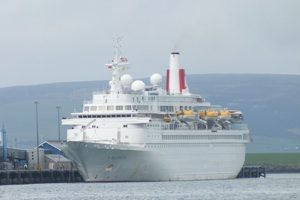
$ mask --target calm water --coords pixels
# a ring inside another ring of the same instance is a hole
[[[270,200],[279,199],[277,200],[291,199],[300,200],[300,174],[269,174],[267,178],[262,178],[226,180],[200,181],[171,182],[121,183],[81,183],[59,184],[44,184],[18,185],[0,186],[0,199],[16,200],[19,199],[26,199],[30,200],[35,199],[62,199],[67,200],[71,199],[76,200],[86,199],[90,200],[101,199],[142,199],[146,200],[151,199],[156,199],[169,200],[178,199],[182,200],[189,199],[194,199],[213,200],[217,199],[228,200]]]

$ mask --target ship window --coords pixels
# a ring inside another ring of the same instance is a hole
[[[102,115],[102,118],[106,118],[106,116],[104,115]]]
[[[125,128],[129,127],[127,125],[123,125],[124,129]]]
[[[126,117],[126,115],[121,115],[122,117]]]
[[[89,106],[84,106],[84,110],[85,112],[89,112]]]
[[[79,115],[78,118],[82,118],[82,115]]]
[[[121,115],[116,115],[116,117],[121,117]]]
[[[129,115],[126,115],[126,117],[131,117],[130,113]]]
[[[112,116],[110,115],[105,116],[108,118],[109,118]]]
[[[131,105],[126,105],[125,108],[125,110],[131,110]]]
[[[97,115],[97,118],[101,118],[101,115]]]
[[[108,112],[110,110],[114,110],[114,106],[112,105],[108,106],[107,107]]]
[[[83,115],[83,118],[87,118],[87,116],[85,115]]]
[[[88,118],[91,118],[91,115],[88,115]]]
[[[119,106],[121,105],[117,106],[116,105],[116,110],[123,110],[123,106]]]
[[[97,106],[91,106],[90,109],[90,111],[97,111]]]
[[[138,105],[137,108],[139,110],[148,110],[149,108],[149,106],[147,105]]]
[[[174,107],[172,106],[160,106],[160,111],[163,112],[173,112],[174,111]]]
[[[114,118],[117,116],[113,115],[110,117]]]
[[[105,106],[98,106],[98,110],[103,111],[101,110],[105,110]]]

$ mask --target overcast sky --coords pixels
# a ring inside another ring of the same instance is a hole
[[[116,36],[123,36],[123,47],[122,51],[128,58],[130,62],[130,73],[136,78],[147,77],[157,72],[165,75],[165,70],[168,65],[169,53],[175,49],[181,52],[180,62],[188,74],[225,73],[263,73],[300,74],[300,0],[228,0],[220,1],[208,0],[204,1],[176,0],[122,0],[96,1],[88,0],[83,1],[69,0],[0,0],[0,87],[57,82],[96,80],[110,79],[110,73],[104,65],[113,57],[112,38]]]

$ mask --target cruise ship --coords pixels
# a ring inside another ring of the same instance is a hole
[[[117,47],[112,63],[106,65],[107,69],[111,71],[113,77],[109,82],[110,88],[106,91],[94,93],[91,101],[84,102],[82,112],[71,113],[70,117],[63,119],[62,124],[68,126],[67,135],[67,147],[63,150],[67,157],[73,160],[85,181],[90,182],[136,181],[166,181],[220,179],[230,179],[236,177],[243,165],[245,158],[246,145],[250,142],[250,134],[247,126],[243,121],[243,115],[241,111],[213,105],[197,94],[192,94],[189,90],[185,76],[185,71],[179,64],[179,52],[170,53],[169,67],[166,71],[166,83],[162,86],[162,75],[156,73],[150,76],[150,84],[146,86],[142,80],[133,80],[132,76],[128,74],[128,59],[120,55]]]

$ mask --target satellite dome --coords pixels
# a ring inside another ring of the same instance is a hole
[[[133,79],[131,75],[127,74],[125,74],[121,77],[120,81],[121,80],[122,85],[127,86],[128,86],[132,83]]]
[[[156,86],[160,85],[160,84],[162,80],[162,76],[160,74],[156,73],[154,74],[150,77],[150,81],[152,85]]]
[[[138,80],[134,81],[131,85],[131,89],[134,91],[140,91],[145,89],[145,83],[144,82],[140,80]]]

